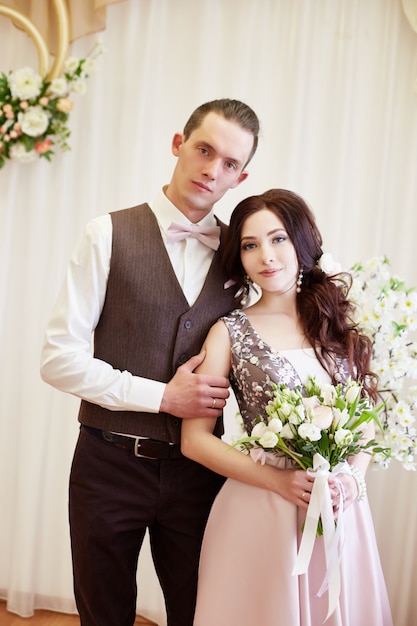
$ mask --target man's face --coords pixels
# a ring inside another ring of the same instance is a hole
[[[172,149],[173,153],[178,159],[171,181],[166,191],[167,197],[193,222],[201,220],[212,208],[215,203],[223,197],[227,190],[235,187],[247,177],[247,173],[243,169],[248,160],[253,144],[254,139],[252,134],[241,127],[238,123],[227,120],[220,115],[210,112],[204,119],[200,127],[194,130],[185,142],[182,134],[176,134],[173,140]]]

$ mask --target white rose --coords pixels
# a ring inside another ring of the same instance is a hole
[[[314,408],[320,405],[318,397],[316,395],[302,398],[302,402],[304,407],[308,409],[310,407]]]
[[[17,142],[11,146],[9,154],[11,159],[15,160],[22,163],[28,163],[37,160],[38,156],[35,150],[26,151],[25,145],[21,142]]]
[[[71,83],[70,88],[71,91],[78,94],[83,95],[85,94],[87,90],[87,86],[85,81],[81,79],[76,79]]]
[[[290,417],[289,415],[289,421],[294,424],[300,423],[300,421],[304,421],[305,419],[306,414],[305,409],[303,404],[300,404],[296,406],[295,411]]]
[[[331,254],[327,252],[323,253],[318,262],[318,266],[324,273],[329,274],[335,274],[341,271],[341,267],[340,264],[335,262]]]
[[[280,433],[282,439],[286,439],[286,440],[290,439],[294,439],[294,435],[290,425],[291,424],[288,423],[284,424],[282,429]]]
[[[286,402],[283,402],[281,406],[277,409],[277,413],[281,416],[285,418],[289,416],[291,413],[293,409],[292,405]]]
[[[298,431],[299,436],[303,439],[307,439],[311,441],[316,441],[320,440],[321,436],[321,431],[318,427],[311,423],[304,423],[299,426]]]
[[[267,413],[271,422],[272,419],[280,419],[276,410],[273,410],[269,407],[271,406],[270,404],[267,408]],[[259,390],[262,391],[262,390],[263,389]]]
[[[47,92],[54,96],[60,97],[64,96],[68,93],[69,89],[67,81],[64,77],[60,77],[52,80]]]
[[[334,438],[337,445],[347,445],[351,443],[353,439],[353,435],[351,431],[348,429],[339,428],[341,429],[336,430]]]
[[[258,422],[254,427],[252,430],[251,435],[253,437],[260,437],[264,434],[267,429],[266,423],[262,422]]]
[[[312,417],[312,423],[320,429],[323,430],[327,429],[331,426],[333,419],[333,413],[331,408],[327,406],[320,406],[312,409],[313,414]]]
[[[269,421],[268,426],[268,430],[272,431],[274,433],[279,433],[282,429],[282,422],[279,418],[274,418]]]
[[[360,386],[353,382],[348,388],[346,391],[345,397],[346,401],[350,404],[354,403],[360,391]]]
[[[324,404],[328,406],[332,406],[333,405],[335,401],[337,396],[336,391],[334,386],[330,384],[322,384],[321,389],[323,397]]]
[[[26,67],[13,72],[10,76],[8,81],[13,98],[17,98],[21,100],[29,100],[38,96],[40,93],[42,85],[42,77],[31,68],[30,67]]]
[[[68,72],[73,73],[77,70],[80,62],[80,59],[76,57],[72,56],[66,59],[65,64],[65,68]]]
[[[40,107],[35,106],[29,108],[22,113],[19,113],[18,120],[21,125],[22,132],[28,136],[35,137],[42,135],[48,127],[49,123],[49,118],[46,112]]]
[[[347,410],[348,409],[345,409],[341,410],[337,408],[333,408],[334,422],[335,425],[343,426],[344,425],[348,422],[349,418],[349,414]]]
[[[264,448],[272,448],[278,443],[278,439],[277,435],[273,432],[269,430],[267,430],[262,436],[259,441],[259,444]]]

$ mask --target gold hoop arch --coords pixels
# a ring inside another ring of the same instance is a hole
[[[53,3],[56,15],[58,30],[58,38],[57,51],[53,65],[49,72],[50,64],[50,56],[49,51],[44,39],[39,31],[35,26],[25,15],[18,11],[7,6],[0,4],[0,14],[9,18],[23,30],[24,30],[34,43],[37,49],[38,55],[39,74],[44,78],[49,81],[57,76],[61,73],[69,45],[69,21],[67,8],[65,0],[53,0]]]
[[[69,44],[70,33],[68,12],[66,2],[66,0],[53,0],[56,15],[58,30],[58,36],[57,51],[53,65],[47,77],[47,80],[51,80],[61,74],[65,59],[67,55]]]
[[[40,33],[30,20],[18,11],[4,5],[0,5],[0,14],[10,18],[15,23],[23,29],[31,38],[35,44],[38,52],[39,74],[43,77],[45,77],[49,66],[49,52],[44,39]]]

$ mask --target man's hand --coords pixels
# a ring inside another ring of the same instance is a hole
[[[230,383],[226,377],[194,373],[195,369],[204,361],[205,351],[191,358],[184,364],[179,367],[171,381],[167,383],[159,411],[168,413],[178,417],[184,418],[207,417],[211,418],[220,416],[230,394],[228,388]]]

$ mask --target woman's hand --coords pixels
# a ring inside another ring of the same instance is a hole
[[[343,509],[345,510],[356,500],[358,493],[357,483],[351,474],[347,473],[340,473],[335,476],[330,474],[328,481],[331,495],[333,510],[335,515],[335,519],[337,519],[340,505],[340,493],[342,496]]]
[[[314,481],[314,475],[310,475],[306,472],[302,470],[292,469],[279,469],[280,477],[279,485],[276,491],[283,497],[302,509],[307,510],[311,497]],[[338,515],[341,498],[341,494],[344,511],[356,500],[358,493],[357,485],[355,479],[349,474],[338,474],[337,476],[329,475],[328,481],[333,510],[336,520]]]
[[[278,469],[280,478],[278,487],[276,490],[282,497],[291,502],[302,509],[307,510],[310,501],[314,480],[314,476],[311,476],[303,470],[293,469],[282,469]]]

